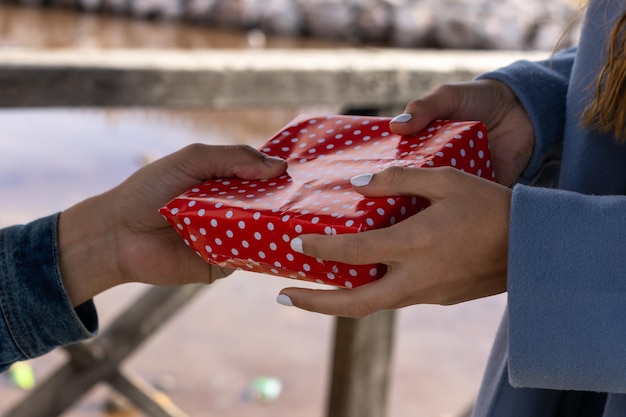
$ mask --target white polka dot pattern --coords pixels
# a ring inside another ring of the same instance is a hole
[[[287,159],[289,164],[288,172],[281,177],[261,180],[215,179],[204,182],[168,203],[161,212],[188,244],[207,262],[227,267],[352,288],[382,277],[385,272],[385,265],[350,265],[313,258],[293,251],[289,241],[301,234],[316,233],[329,235],[360,232],[393,225],[427,207],[428,201],[418,197],[366,198],[354,191],[348,179],[356,175],[377,172],[391,166],[414,167],[451,166],[488,179],[494,179],[484,125],[476,122],[436,121],[420,134],[412,137],[402,137],[389,132],[389,118],[329,115],[317,117],[299,116],[260,148],[262,152]]]

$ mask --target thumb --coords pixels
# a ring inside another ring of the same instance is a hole
[[[287,166],[287,162],[281,158],[263,154],[257,150],[252,148],[248,148],[247,155],[242,155],[242,161],[236,161],[233,167],[233,175],[243,179],[254,179],[273,178],[285,173]]]
[[[427,95],[419,99],[414,100],[407,105],[403,113],[393,118],[390,122],[390,128],[393,133],[405,136],[415,135],[426,128],[433,120],[440,119],[448,119],[453,117],[454,113],[458,108],[458,99],[455,89],[438,88],[438,89]]]
[[[215,146],[200,144],[190,145],[167,157],[155,162],[153,169],[168,172],[168,165],[187,178],[188,185],[196,183],[213,177],[236,177],[244,179],[259,179],[275,177],[284,173],[287,168],[287,163],[282,159],[265,155],[259,151],[247,145],[223,146]]]

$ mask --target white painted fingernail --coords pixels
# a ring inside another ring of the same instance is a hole
[[[368,185],[371,181],[373,174],[367,173],[368,174],[363,174],[355,176],[350,179],[350,181],[353,186],[360,187]]]
[[[292,239],[290,243],[290,246],[292,250],[298,253],[303,253],[303,244],[301,239],[296,237],[297,238]]]
[[[282,305],[292,307],[293,305],[293,303],[290,297],[286,295],[282,294],[279,294],[276,299],[277,303],[278,303]]]
[[[408,113],[403,113],[401,114],[396,116],[389,122],[392,123],[405,123],[411,120],[412,119],[412,115]]]

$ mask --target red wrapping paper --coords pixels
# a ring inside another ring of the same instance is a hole
[[[257,272],[350,288],[365,284],[383,276],[386,271],[384,264],[351,265],[314,258],[292,251],[290,241],[303,233],[332,234],[356,233],[393,225],[427,207],[430,202],[418,197],[390,197],[366,198],[352,189],[349,179],[355,175],[378,172],[392,166],[413,167],[451,166],[488,179],[494,179],[484,124],[478,122],[436,121],[418,135],[407,137],[392,134],[389,129],[390,118],[330,115],[317,117],[299,116],[279,132],[260,148],[264,153],[286,159],[289,165],[287,173],[278,178],[261,180],[219,179],[208,180],[171,201],[160,211],[192,249],[206,261],[220,266]]]

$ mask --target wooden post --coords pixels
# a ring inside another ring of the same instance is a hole
[[[395,311],[388,310],[378,312],[361,319],[336,318],[334,353],[332,368],[330,395],[327,408],[327,417],[383,417],[386,412],[388,387],[389,383],[393,345],[395,320]]]

